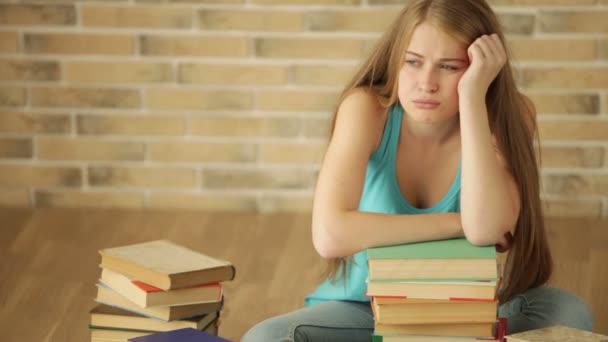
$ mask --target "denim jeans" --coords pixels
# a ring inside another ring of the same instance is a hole
[[[374,323],[373,315],[369,303],[344,301],[329,301],[308,307],[286,314],[268,319],[256,325],[243,336],[241,342],[300,342],[304,341],[325,342],[337,342],[341,341],[356,342],[361,341],[370,342],[373,331]],[[592,314],[588,305],[574,294],[560,289],[547,287],[538,287],[516,296],[509,301],[499,306],[498,316],[508,318],[508,334],[540,328],[547,326],[558,324],[591,331],[593,326]]]

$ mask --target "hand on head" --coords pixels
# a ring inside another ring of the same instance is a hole
[[[468,47],[467,52],[470,63],[468,68],[460,80],[458,86],[458,91],[461,96],[481,96],[485,97],[487,90],[492,82],[497,76],[507,61],[506,51],[502,42],[496,33],[491,35],[484,35],[478,38]]]

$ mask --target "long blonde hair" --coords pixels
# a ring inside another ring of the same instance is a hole
[[[486,97],[486,102],[491,132],[495,136],[498,147],[507,161],[521,196],[521,207],[511,247],[505,266],[503,284],[499,297],[501,303],[526,290],[546,283],[552,273],[553,263],[546,236],[540,197],[539,170],[533,147],[534,136],[538,137],[536,123],[530,123],[529,116],[532,110],[517,90],[508,56],[507,62],[489,88]],[[342,92],[338,104],[355,88],[369,89],[385,109],[398,101],[398,73],[403,64],[405,52],[415,28],[425,21],[433,24],[468,46],[480,35],[496,33],[504,43],[505,38],[498,20],[489,5],[484,0],[411,0],[401,12],[379,41],[369,57],[362,65]],[[332,280],[345,276],[347,258],[329,259],[326,275]],[[331,127],[333,133],[337,111],[336,107]]]

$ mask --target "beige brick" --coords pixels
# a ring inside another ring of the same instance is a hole
[[[256,109],[262,110],[281,111],[333,111],[338,99],[338,93],[334,92],[318,92],[308,91],[286,90],[261,90],[256,93]]]
[[[233,64],[194,64],[189,63],[180,65],[179,70],[179,81],[185,83],[195,83],[219,85],[281,85],[287,83],[288,77],[288,66],[274,65],[255,65]]]
[[[244,4],[248,0],[135,0],[135,2],[140,3],[180,3],[189,4],[187,3],[194,4]]]
[[[267,5],[358,5],[362,3],[362,0],[250,0],[250,2],[254,4]]]
[[[153,136],[158,135],[162,136],[167,135],[181,135],[185,133],[185,121],[183,117],[160,115],[99,115],[81,115],[77,117],[77,129],[79,134],[102,135],[130,135]]]
[[[210,189],[305,189],[311,187],[311,172],[304,170],[264,169],[210,169],[202,171],[203,188]]]
[[[572,10],[564,11],[541,11],[538,16],[539,24],[539,28],[541,32],[556,33],[560,32],[569,33],[608,33],[608,10],[594,9],[592,10],[584,10],[576,11]]]
[[[552,121],[541,121],[539,124],[540,139],[559,140],[600,140],[605,141],[608,136],[608,121],[597,121],[556,120]]]
[[[21,59],[20,60],[12,59],[2,59],[0,62],[0,80],[21,81],[55,81],[60,79],[60,70],[59,63],[54,61],[25,60]]]
[[[253,96],[250,92],[242,91],[206,90],[189,89],[167,88],[149,88],[145,90],[146,107],[153,109],[179,109],[184,110],[188,109],[209,110],[247,110],[253,108]]]
[[[14,53],[18,51],[18,41],[19,37],[17,33],[18,32],[0,32],[0,53]]]
[[[544,188],[547,194],[556,195],[604,195],[608,194],[608,175],[595,175],[573,174],[566,174],[564,175],[547,175],[543,177]]]
[[[301,195],[297,196],[291,195],[272,195],[264,195],[259,201],[259,211],[267,213],[280,212],[303,212],[307,213],[312,211],[312,195]]]
[[[525,94],[532,100],[535,105],[536,109],[539,114],[599,114],[600,102],[598,94],[573,94],[569,93],[559,94],[544,93],[546,94],[532,93]]]
[[[342,31],[363,32],[367,33],[372,32],[384,32],[400,12],[390,8],[388,9],[345,10],[339,11],[336,10],[332,11],[324,10],[314,11],[306,13],[306,29],[313,31]]]
[[[293,138],[299,134],[301,122],[299,119],[289,118],[269,118],[247,117],[192,117],[190,124],[190,133],[195,135],[210,136],[249,137],[286,137]]]
[[[497,13],[500,22],[506,34],[530,35],[534,32],[535,20],[535,15],[531,14],[525,14],[503,13]]]
[[[0,112],[0,132],[7,133],[42,133],[46,134],[67,133],[71,132],[71,121],[69,115],[53,114],[19,113],[20,112]]]
[[[222,57],[244,57],[249,55],[249,42],[247,38],[241,37],[218,37],[200,36],[196,37],[192,36],[159,36],[143,35],[140,42],[142,55],[161,56],[199,56]]]
[[[187,188],[196,186],[196,170],[189,168],[127,167],[97,166],[89,167],[88,174],[88,181],[91,186],[112,187],[128,187],[151,188]]]
[[[140,28],[192,28],[192,11],[188,8],[177,8],[166,6],[162,6],[158,7],[154,6],[146,7],[142,6],[130,7],[119,7],[88,5],[81,6],[81,22],[83,26],[98,27],[123,28],[129,28],[133,27]]]
[[[76,11],[73,5],[64,5],[46,4],[42,5],[4,4],[0,4],[0,25],[21,25],[25,26],[42,25],[76,25]]]
[[[584,217],[588,218],[593,217],[600,217],[601,215],[602,204],[600,200],[558,200],[552,199],[543,201],[544,207],[544,215],[552,217]]]
[[[31,101],[33,106],[64,107],[87,108],[136,108],[140,106],[140,95],[138,90],[127,89],[79,88],[73,87],[39,87],[31,89]]]
[[[608,94],[604,94],[602,97],[602,100],[600,113],[604,114],[608,114]]]
[[[70,81],[96,83],[96,82],[109,83],[133,83],[156,82],[169,82],[175,79],[172,65],[165,63],[139,62],[64,62],[64,76],[65,80]]]
[[[543,168],[559,167],[572,168],[597,168],[602,166],[603,150],[601,147],[543,147],[541,152],[542,156],[542,164]]]
[[[402,0],[367,0],[368,4],[373,6],[376,5],[393,5],[401,7],[403,7],[404,3],[404,1]]]
[[[41,34],[43,33],[26,33],[24,40],[25,43],[24,48],[27,53],[40,54],[64,54],[87,55],[133,55],[135,52],[135,41],[133,36],[125,35],[97,34],[63,33]]]
[[[325,144],[319,143],[268,143],[260,145],[259,160],[264,163],[272,163],[307,164],[320,164],[326,148]]]
[[[126,161],[142,161],[144,158],[144,145],[142,142],[128,141],[110,141],[88,138],[71,138],[49,137],[38,137],[36,144],[37,157],[40,159],[60,160],[95,161],[111,160]]]
[[[489,0],[490,5],[505,6],[514,5],[518,6],[522,5],[529,6],[527,5],[533,6],[540,5],[544,6],[559,5],[594,5],[597,0]]]
[[[597,45],[598,43],[598,55],[599,59],[608,60],[608,39],[599,39]]]
[[[163,192],[151,192],[149,199],[149,206],[152,208],[159,208],[166,209],[170,208],[181,209],[193,209],[219,211],[246,211],[251,212],[256,211],[256,198],[252,195],[243,195],[239,194],[235,195],[209,194],[172,193]]]
[[[31,138],[0,138],[0,159],[5,158],[32,158],[33,152],[32,142]]]
[[[139,209],[144,207],[144,197],[143,193],[124,192],[63,192],[41,191],[36,191],[35,196],[35,201],[36,207],[62,207],[85,208],[118,208]]]
[[[509,42],[514,54],[515,60],[520,61],[590,61],[597,59],[597,52],[596,41],[591,39],[535,39],[529,39],[511,39]]]
[[[76,167],[53,167],[25,165],[0,165],[0,186],[7,186],[52,187],[80,187],[82,183],[82,179],[81,170]]]
[[[20,88],[13,86],[0,86],[0,107],[11,107],[24,106],[26,102],[26,88]]]
[[[304,121],[303,131],[303,135],[306,137],[325,138],[329,138],[330,134],[331,119],[327,118],[312,118]]]
[[[287,11],[246,10],[232,9],[228,10],[204,9],[199,12],[200,28],[207,30],[218,30],[227,31],[234,30],[280,32],[295,32],[304,30],[304,16],[303,12]]]
[[[25,188],[14,189],[12,188],[0,188],[0,207],[31,207],[30,194],[29,189]]]
[[[309,85],[343,86],[354,76],[357,66],[325,65],[294,65],[292,68],[292,82],[296,84]]]
[[[149,153],[150,159],[154,161],[175,162],[252,162],[256,160],[256,148],[253,144],[225,143],[204,143],[194,142],[177,141],[173,142],[161,142],[149,144]]]
[[[608,88],[608,67],[551,67],[547,68],[523,69],[523,82],[526,88],[557,88],[578,89],[601,88]]]
[[[319,38],[293,38],[258,38],[255,42],[255,48],[256,56],[266,58],[308,58],[341,59],[346,58],[359,59],[363,53],[364,42],[360,40],[341,38],[343,39]]]

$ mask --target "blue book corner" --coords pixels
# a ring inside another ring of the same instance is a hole
[[[128,342],[231,342],[229,340],[200,331],[193,328],[185,328],[171,331],[158,333],[129,339]]]

